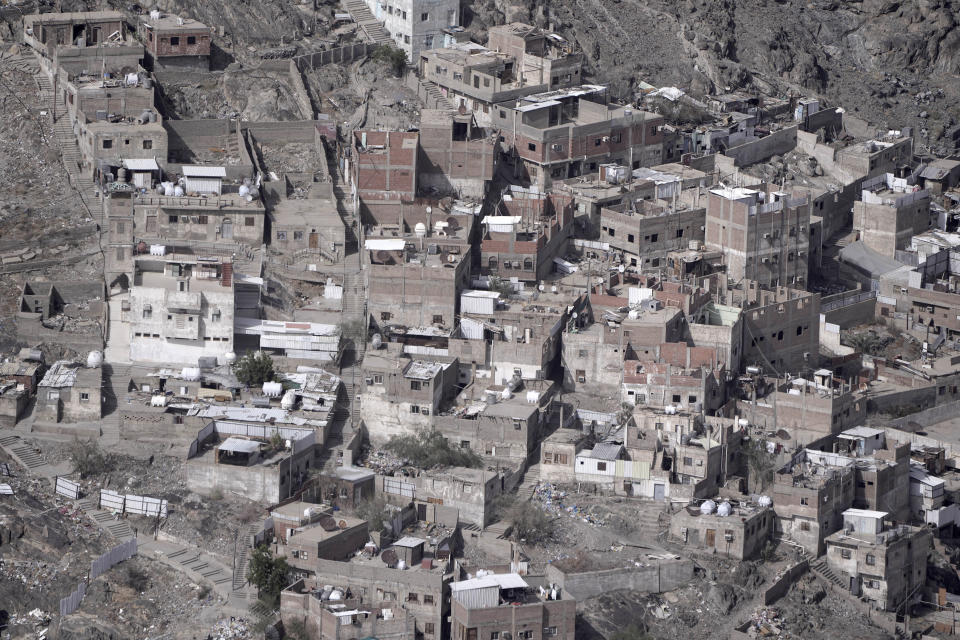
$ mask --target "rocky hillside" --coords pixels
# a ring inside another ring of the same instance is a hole
[[[474,0],[468,14],[472,30],[481,35],[487,26],[508,19],[527,20],[558,31],[582,45],[595,80],[611,84],[615,91],[626,98],[640,79],[656,85],[674,85],[695,93],[721,93],[729,90],[754,88],[775,93],[815,93],[880,128],[913,126],[928,133],[931,144],[940,139],[945,129],[959,121],[960,74],[960,0],[811,0],[532,0],[513,5],[500,0]]]

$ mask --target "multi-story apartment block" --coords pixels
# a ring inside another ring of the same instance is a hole
[[[475,640],[505,637],[539,640],[554,638],[561,640],[572,640],[575,636],[576,602],[562,590],[547,584],[543,576],[536,585],[531,576],[524,577],[514,573],[497,574],[488,573],[483,576],[451,583],[451,640]]]
[[[742,283],[742,289],[732,291],[733,302],[742,306],[744,322],[743,361],[745,365],[758,366],[769,372],[781,373],[786,372],[796,373],[809,368],[817,368],[819,356],[819,294],[781,286],[772,291],[764,289],[753,280]]]
[[[460,24],[461,12],[459,0],[364,0],[377,20],[382,21],[386,30],[394,41],[395,45],[406,53],[408,60],[414,63],[419,60],[421,51],[430,49],[442,45],[444,29]]]
[[[601,240],[609,243],[611,247],[623,252],[625,263],[641,269],[657,269],[665,266],[667,254],[671,251],[699,244],[704,238],[705,208],[692,206],[682,201],[674,203],[663,200],[632,200],[627,202],[601,209]]]
[[[610,103],[606,86],[582,85],[527,96],[512,103],[498,104],[491,112],[491,125],[499,131],[504,143],[512,149],[515,173],[543,190],[553,182],[597,171],[600,164],[611,163],[636,168],[660,164],[662,156],[661,116]]]
[[[734,281],[748,279],[755,280],[765,287],[801,285],[806,282],[811,208],[809,196],[793,197],[785,192],[775,191],[768,185],[757,189],[734,187],[722,187],[710,190],[706,203],[706,219],[705,242],[707,248],[723,252],[728,275]]]

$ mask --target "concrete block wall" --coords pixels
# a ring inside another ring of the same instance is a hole
[[[781,155],[794,149],[797,145],[797,135],[798,127],[794,125],[772,133],[766,137],[755,140],[727,149],[725,155],[735,158],[735,165],[739,167],[747,166],[767,159],[775,155]]]
[[[566,573],[554,565],[548,565],[546,573],[549,581],[557,584],[569,595],[578,600],[590,598],[616,589],[627,589],[653,593],[660,593],[673,590],[688,583],[693,577],[693,562],[688,560],[658,562],[648,566],[570,573]]]

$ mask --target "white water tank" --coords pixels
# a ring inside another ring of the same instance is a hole
[[[174,197],[180,197],[184,196],[185,192],[183,187],[179,185],[178,185],[174,187],[174,194],[173,192]]]
[[[329,600],[333,601],[337,601],[342,600],[342,592],[338,590],[334,589],[336,590],[331,591],[329,596]]]
[[[712,514],[716,508],[716,503],[713,501],[708,499],[700,505],[700,509],[701,513],[705,515]]]
[[[664,408],[664,412],[669,415],[672,415],[676,414],[676,408],[675,406],[671,404],[672,405],[666,405]]]
[[[282,394],[283,390],[282,384],[278,382],[264,382],[262,386],[262,390],[264,395],[270,397],[278,397]]]
[[[235,353],[232,352],[228,352],[224,357],[224,359],[227,364],[231,364],[235,362],[237,357]]]
[[[250,188],[248,185],[244,184],[239,187],[238,192],[239,196],[245,196],[249,194],[250,192]]]
[[[398,561],[397,568],[400,570],[404,570],[408,567],[407,566],[405,561],[401,559],[401,560]]]
[[[421,238],[426,236],[427,229],[425,224],[419,221],[415,226],[414,231],[415,235]]]
[[[772,506],[772,498],[765,495],[761,495],[758,499],[758,504],[762,507],[768,507]]]
[[[103,361],[103,354],[99,351],[91,351],[88,355],[86,364],[88,368],[95,369],[93,368],[98,368],[102,365]]]
[[[291,410],[295,407],[296,403],[296,392],[292,389],[285,392],[281,400],[281,408],[285,410]]]
[[[373,349],[380,349],[383,342],[382,337],[380,333],[375,333],[372,337],[371,341]]]
[[[722,502],[717,509],[717,515],[724,517],[729,516],[732,512],[732,507],[730,503],[726,501]]]
[[[185,381],[199,381],[201,378],[201,371],[199,367],[186,367],[182,369],[181,376]]]

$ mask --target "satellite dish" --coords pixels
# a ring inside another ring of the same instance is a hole
[[[399,559],[396,553],[393,549],[388,549],[381,554],[381,558],[386,566],[391,568],[397,565]]]
[[[579,316],[578,312],[573,312],[572,314],[572,318],[575,319],[579,317]]]
[[[319,524],[324,530],[330,532],[335,531],[339,528],[337,523],[335,519],[329,516],[326,516],[320,519]]]
[[[345,520],[340,520],[338,523],[339,528],[341,529],[345,529],[347,528],[347,524]]]

